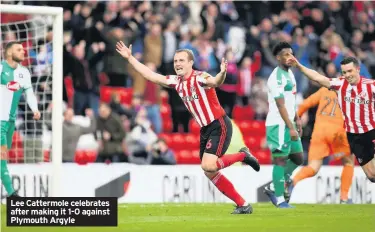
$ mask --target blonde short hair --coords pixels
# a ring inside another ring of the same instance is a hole
[[[189,61],[191,61],[189,60],[195,61],[195,59],[193,51],[189,49],[180,49],[176,51],[175,54],[185,52],[187,53]]]

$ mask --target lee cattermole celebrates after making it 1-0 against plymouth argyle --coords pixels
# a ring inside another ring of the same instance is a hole
[[[345,126],[350,147],[352,152],[356,157],[365,174],[371,182],[375,183],[375,160],[374,156],[375,130],[375,84],[374,80],[364,78],[360,76],[360,68],[358,60],[353,57],[347,57],[341,61],[341,65],[342,77],[331,79],[322,75],[317,72],[302,65],[298,61],[295,57],[291,57],[287,62],[291,65],[299,69],[306,76],[311,80],[316,82],[325,87],[336,91],[338,96],[338,101],[344,117]]]
[[[172,75],[164,76],[152,71],[146,66],[139,62],[132,54],[132,45],[128,47],[122,42],[117,42],[117,52],[126,59],[127,59],[130,65],[146,79],[162,86],[176,89],[184,104],[201,127],[200,134],[200,150],[201,166],[205,174],[220,191],[230,199],[235,202],[237,206],[232,214],[248,214],[252,213],[252,207],[239,194],[235,189],[233,185],[219,170],[227,167],[237,162],[242,162],[251,166],[254,170],[259,171],[260,167],[258,161],[250,152],[247,147],[242,147],[236,154],[225,154],[232,141],[233,127],[232,122],[226,114],[224,110],[220,105],[214,89],[219,86],[224,82],[226,75],[227,61],[223,59],[220,66],[221,72],[214,77],[205,72],[197,71],[193,69],[194,58],[193,51],[186,49],[175,51],[174,62],[174,68],[177,75]]]

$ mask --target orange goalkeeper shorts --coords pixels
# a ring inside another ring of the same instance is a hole
[[[330,155],[333,155],[335,159],[340,159],[344,156],[348,156],[351,155],[350,146],[348,142],[347,135],[345,129],[340,127],[338,128],[326,127],[326,129],[320,130],[314,130],[312,134],[312,138],[311,138],[309,151],[308,160],[320,160]]]

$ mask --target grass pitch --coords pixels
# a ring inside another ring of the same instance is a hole
[[[263,232],[269,232],[273,231],[280,232],[337,232],[375,232],[375,205],[295,205],[296,209],[278,209],[270,204],[253,204],[254,212],[250,215],[231,215],[234,206],[227,204],[121,204],[118,208],[118,227],[6,227],[6,207],[2,205],[1,214],[1,232],[118,232],[123,231],[130,232],[134,231],[151,232],[157,231],[166,232],[181,232],[220,231],[240,232],[244,231]]]

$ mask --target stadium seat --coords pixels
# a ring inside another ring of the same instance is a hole
[[[16,160],[16,153],[14,149],[10,149],[8,152],[8,163],[17,163]]]
[[[165,133],[161,133],[160,132],[159,137],[164,139],[169,147],[170,144],[171,142],[171,134]]]
[[[169,96],[167,91],[161,91],[160,95],[161,95],[162,104],[169,104]]]
[[[44,159],[43,161],[46,162],[50,162],[51,158],[50,160],[50,150],[45,150],[43,151]]]
[[[266,121],[255,120],[251,121],[251,124],[250,131],[254,134],[265,136],[266,135],[266,131],[265,122]]]
[[[132,89],[130,88],[119,87],[101,86],[100,89],[100,97],[101,101],[108,103],[111,101],[111,96],[112,94],[118,92],[116,93],[120,94],[120,101],[123,105],[124,104],[130,105],[132,100]]]
[[[122,104],[131,105],[133,95],[133,91],[132,88],[120,88],[120,99],[122,100],[120,100]]]
[[[248,136],[244,138],[246,146],[252,151],[255,151],[262,150],[262,145],[263,137],[257,136]]]
[[[260,164],[271,164],[271,154],[270,150],[266,149],[268,150],[262,150],[254,152],[254,155],[258,160]]]
[[[74,160],[77,164],[82,165],[84,165],[88,163],[87,155],[85,151],[81,150],[79,150],[75,152]]]
[[[22,65],[27,67],[33,64],[33,59],[29,57],[29,49],[32,49],[33,48],[33,44],[31,40],[26,40],[28,41],[24,41],[22,44],[25,49],[25,60],[21,63]]]
[[[12,148],[17,148],[15,149],[23,148],[23,140],[21,134],[20,135],[19,131],[15,131],[13,135],[12,142]]]
[[[89,163],[94,163],[96,161],[97,155],[97,151],[93,150],[88,150],[86,151],[85,151],[88,164]]]
[[[64,83],[66,88],[66,91],[68,99],[69,105],[72,105],[73,104],[74,90],[73,81],[71,77],[70,76],[66,76],[64,79]]]
[[[199,143],[200,143],[199,139],[199,135],[193,134],[188,134],[186,135],[185,136],[185,147],[188,147],[190,149],[199,149]]]
[[[188,150],[182,150],[175,153],[176,154],[176,158],[177,164],[200,164],[199,154],[199,150],[192,150],[194,151]]]
[[[232,115],[233,113],[233,119],[238,120],[251,120],[253,119],[255,114],[253,108],[251,106],[247,106],[243,107],[241,106],[235,105],[233,109]]]
[[[28,16],[29,15],[24,14],[20,14],[6,13],[1,13],[1,23],[4,24],[14,22],[20,21],[24,21],[27,20]]]
[[[179,150],[186,149],[186,146],[185,139],[184,135],[180,134],[176,134],[178,133],[174,134],[170,134],[172,135],[171,138],[171,142],[169,146],[171,149],[175,150]]]
[[[8,152],[8,159],[10,163],[23,163],[24,161],[24,152],[22,148],[18,148],[16,149],[10,149]]]
[[[168,119],[163,119],[162,121],[163,125],[162,128],[163,126],[162,131],[165,133],[171,133],[173,129],[173,124],[170,118],[166,118]]]
[[[251,129],[251,125],[250,121],[246,120],[239,120],[237,121],[236,122],[236,123],[241,131],[244,137],[245,135],[245,137],[251,134],[254,134],[249,130]]]
[[[163,120],[167,119],[171,119],[171,110],[170,105],[166,104],[161,104],[160,109],[161,117]]]
[[[108,75],[104,72],[102,72],[98,74],[98,78],[99,78],[100,85],[107,85],[109,83],[109,79]]]
[[[200,132],[200,127],[198,123],[193,119],[192,118],[189,122],[189,131],[194,134],[199,134]]]

